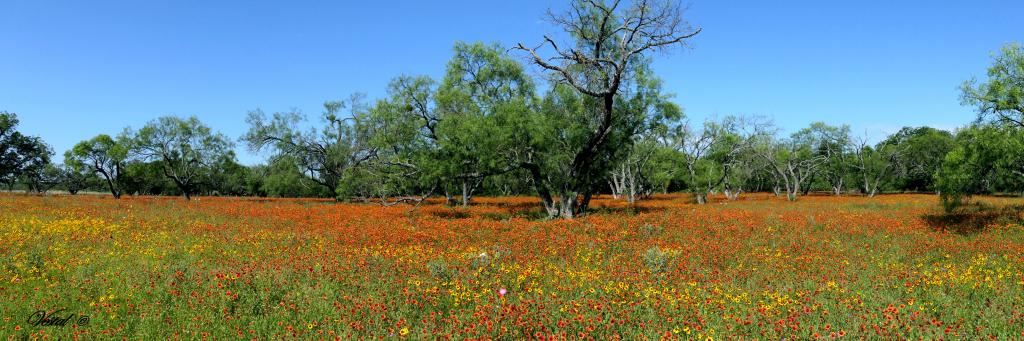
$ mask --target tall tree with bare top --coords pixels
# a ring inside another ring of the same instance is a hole
[[[587,111],[590,115],[585,139],[573,147],[572,156],[567,161],[567,179],[554,188],[546,183],[544,175],[538,173],[538,165],[527,162],[523,164],[533,176],[535,186],[549,215],[570,218],[586,211],[588,203],[599,182],[603,181],[606,170],[598,166],[607,153],[613,153],[616,146],[611,146],[614,126],[630,113],[616,109],[616,102],[624,85],[629,83],[638,67],[646,67],[647,58],[650,53],[681,46],[702,31],[689,25],[683,18],[684,8],[676,1],[638,0],[626,5],[617,0],[612,2],[587,0],[573,2],[569,10],[563,14],[548,13],[549,21],[564,30],[570,40],[566,43],[560,43],[550,36],[546,36],[540,45],[529,47],[521,43],[515,48],[526,53],[533,64],[551,73],[557,82],[568,86],[583,96],[592,99],[584,102],[596,107]],[[554,53],[549,57],[543,56],[545,46]]]

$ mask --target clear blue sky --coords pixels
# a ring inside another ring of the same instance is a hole
[[[0,3],[0,109],[19,113],[24,133],[42,136],[60,154],[77,142],[100,133],[115,134],[127,126],[136,128],[161,115],[195,116],[234,139],[245,132],[245,112],[259,107],[268,112],[298,109],[315,118],[325,100],[346,98],[352,92],[366,92],[371,99],[383,96],[388,80],[403,73],[441,76],[455,40],[538,44],[543,34],[557,30],[540,19],[547,7],[562,8],[566,4],[537,1],[326,1],[322,2],[178,1],[12,1]],[[960,106],[957,85],[972,76],[983,76],[992,52],[1008,41],[1024,42],[1024,1],[732,1],[692,0],[688,19],[704,29],[687,50],[656,57],[655,70],[692,120],[736,114],[767,115],[788,132],[814,121],[850,124],[855,133],[877,139],[906,125],[929,125],[950,130],[974,119],[973,109]],[[248,165],[263,160],[239,147],[239,159]]]

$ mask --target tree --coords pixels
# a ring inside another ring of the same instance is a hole
[[[366,130],[367,111],[361,94],[353,94],[348,102],[338,101],[325,102],[322,120],[325,126],[321,129],[312,128],[306,131],[301,131],[298,126],[306,117],[298,112],[274,113],[268,121],[267,115],[260,110],[250,111],[246,120],[249,125],[249,131],[241,138],[251,151],[259,151],[270,148],[273,152],[272,160],[286,155],[293,157],[302,168],[303,172],[309,179],[326,188],[332,197],[339,198],[338,187],[348,171],[375,157],[377,151],[369,146],[369,140],[372,133]],[[351,110],[347,116],[341,116],[341,110],[347,107]]]
[[[509,123],[512,117],[519,114],[534,101],[535,91],[533,83],[526,74],[521,64],[508,57],[500,46],[459,42],[454,47],[455,54],[448,64],[444,79],[439,85],[427,76],[400,76],[389,84],[388,98],[377,103],[371,111],[371,126],[375,133],[373,143],[378,152],[370,167],[362,169],[366,174],[361,181],[354,179],[356,183],[376,183],[376,194],[384,203],[387,196],[397,196],[396,201],[420,201],[438,191],[443,192],[450,204],[468,205],[473,194],[482,187],[487,178],[511,172],[516,169],[508,139],[510,131],[515,130]]]
[[[589,139],[597,117],[595,113],[597,101],[563,84],[554,83],[537,108],[525,107],[506,118],[507,128],[501,130],[507,135],[507,150],[522,170],[528,174],[534,188],[550,217],[571,217],[585,211],[593,194],[606,187],[607,176],[622,162],[628,161],[634,143],[641,142],[636,139],[642,132],[655,126],[676,120],[681,116],[681,109],[665,99],[669,96],[661,94],[657,79],[647,75],[646,71],[638,73],[616,103],[617,120],[606,138],[608,142],[595,152],[603,156],[592,161],[590,170],[597,173],[591,175],[588,181],[573,177],[572,161]],[[562,208],[575,208],[570,211]]]
[[[0,113],[0,182],[4,183],[9,190],[13,190],[15,183],[27,175],[32,176],[41,175],[45,165],[49,164],[52,153],[52,149],[38,137],[24,135],[16,129],[19,122],[16,114],[4,111]]]
[[[163,172],[163,162],[159,160],[150,161],[135,158],[126,162],[123,169],[121,192],[136,195],[162,195],[175,196],[183,194],[176,186]]]
[[[628,203],[635,203],[638,199],[650,196],[655,192],[666,192],[674,179],[678,176],[677,164],[681,162],[681,153],[665,145],[657,135],[641,135],[644,136],[630,147],[628,156],[610,172],[608,182],[614,198],[625,198]]]
[[[822,157],[824,163],[820,169],[821,174],[829,185],[834,195],[842,195],[846,179],[852,173],[850,167],[852,162],[847,158],[851,155],[852,141],[849,126],[845,125],[839,126],[830,126],[822,122],[815,122],[803,131],[811,143],[815,145],[816,153]]]
[[[442,159],[434,161],[442,163],[448,168],[443,171],[449,183],[457,186],[462,195],[460,202],[464,206],[468,205],[473,192],[479,188],[487,177],[502,174],[513,170],[511,158],[505,152],[501,120],[511,112],[531,103],[535,96],[535,87],[521,64],[506,55],[500,46],[477,43],[469,44],[459,42],[454,47],[455,55],[448,64],[445,77],[437,90],[436,138]]]
[[[768,163],[776,178],[784,187],[787,193],[787,198],[791,201],[795,201],[819,167],[827,161],[827,157],[819,153],[819,140],[808,127],[793,134],[787,139],[778,141],[766,136],[758,143],[758,155]]]
[[[40,167],[36,167],[24,174],[24,181],[27,185],[28,191],[33,191],[39,194],[44,194],[56,186],[63,182],[63,174],[61,168],[51,163],[47,162]]]
[[[668,184],[676,175],[676,168],[672,166],[679,156],[668,144],[672,132],[679,127],[684,116],[682,109],[670,100],[674,95],[662,93],[662,81],[650,74],[648,70],[642,69],[637,71],[633,82],[636,88],[623,90],[616,109],[623,112],[621,126],[613,130],[611,140],[622,139],[621,142],[608,144],[618,146],[611,155],[607,155],[611,167],[609,174],[614,196],[623,195],[629,203],[633,203],[640,197],[648,197],[658,186],[664,191]]]
[[[574,40],[568,44],[560,44],[547,35],[541,45],[530,49],[521,43],[515,48],[527,53],[534,64],[550,72],[557,83],[552,93],[554,101],[568,100],[581,102],[584,106],[580,112],[583,125],[575,125],[581,139],[563,147],[571,154],[562,167],[567,170],[566,175],[553,186],[546,181],[552,179],[543,174],[541,166],[527,159],[522,165],[532,176],[539,195],[549,215],[569,218],[586,211],[590,198],[603,181],[608,171],[607,158],[633,137],[623,136],[616,140],[616,123],[627,120],[629,113],[616,109],[616,102],[623,87],[637,70],[645,68],[645,56],[653,51],[662,51],[674,46],[678,46],[699,33],[701,29],[693,29],[682,19],[682,6],[672,1],[660,2],[643,0],[632,2],[628,8],[620,8],[620,0],[609,3],[593,1],[574,1],[567,13],[561,15],[549,14],[550,21],[564,30]],[[537,50],[546,45],[553,49],[555,56],[550,59],[542,57]],[[570,99],[564,91],[568,88],[587,98]],[[555,203],[553,194],[558,196],[559,202]]]
[[[980,84],[973,78],[963,83],[961,97],[963,104],[976,106],[979,113],[979,121],[989,118],[1002,123],[1013,125],[1019,128],[1024,128],[1024,49],[1017,43],[1006,44],[1002,49],[1001,54],[993,57],[993,64],[988,70],[988,82]]]
[[[69,165],[67,161],[68,157],[68,153],[65,153],[65,163],[59,168],[60,172],[60,181],[69,194],[75,195],[80,191],[91,187],[99,180],[96,176],[96,172],[90,168],[81,164],[75,165]]]
[[[893,189],[904,191],[934,191],[934,176],[942,164],[945,156],[954,146],[954,137],[950,132],[929,127],[904,127],[881,142],[876,146],[875,151],[886,151],[893,156],[891,174],[885,177],[890,181]]]
[[[944,208],[948,211],[953,211],[973,194],[998,192],[1024,192],[1024,152],[1024,130],[1016,129],[1006,125],[986,125],[975,125],[957,132],[955,147],[945,157],[944,161],[936,176],[936,183]]]
[[[43,189],[49,189],[52,180],[48,177],[54,175],[53,171],[47,169],[51,166],[51,158],[53,154],[52,148],[38,137],[24,137],[17,144],[15,149],[18,156],[18,163],[17,176],[11,178],[11,181],[20,180],[26,185],[28,191],[45,192]],[[14,186],[8,184],[9,189]]]
[[[239,164],[236,160],[234,152],[230,152],[222,156],[221,160],[214,163],[214,168],[220,171],[213,173],[209,187],[206,192],[213,195],[240,196],[252,196],[257,194],[257,188],[252,187],[254,174],[252,168]]]
[[[994,57],[993,64],[988,70],[988,82],[979,84],[973,78],[962,85],[962,103],[968,105],[976,105],[978,112],[978,123],[957,133],[955,146],[945,157],[943,164],[935,176],[936,186],[946,210],[952,211],[962,204],[963,200],[973,194],[995,191],[1020,190],[1024,181],[1024,153],[1020,152],[1024,146],[1024,49],[1018,44],[1008,44],[1002,48],[1002,53]]]
[[[874,148],[867,143],[867,139],[864,138],[859,140],[853,150],[853,159],[850,166],[854,169],[862,182],[862,192],[869,197],[874,197],[878,192],[883,180],[888,179],[898,164],[896,161],[900,159],[902,150],[898,145],[880,143]]]
[[[125,163],[128,155],[128,142],[123,136],[116,140],[105,134],[101,134],[89,140],[80,142],[64,154],[64,164],[68,166],[75,172],[81,172],[87,169],[101,175],[106,181],[109,190],[115,199],[120,199],[122,192],[122,183]]]
[[[80,142],[64,154],[64,163],[77,172],[87,168],[101,175],[106,181],[110,192],[115,199],[120,199],[122,192],[121,190],[125,163],[128,156],[129,142],[124,135],[115,140],[108,135],[102,134],[88,140]]]
[[[432,195],[442,187],[445,180],[443,161],[447,159],[440,150],[438,126],[440,121],[436,106],[436,82],[427,76],[399,76],[389,83],[387,98],[379,101],[370,110],[368,125],[371,133],[368,145],[377,151],[369,164],[356,172],[346,188],[350,192],[357,193],[366,200],[377,196],[383,204],[394,204],[400,202],[421,202]],[[396,200],[389,203],[388,198],[397,196]],[[413,198],[414,193],[419,194],[419,198]]]
[[[725,172],[711,159],[710,154],[721,150],[715,150],[716,141],[719,132],[719,126],[714,122],[709,120],[704,122],[703,128],[698,132],[694,131],[691,127],[685,126],[675,134],[678,148],[680,148],[684,159],[687,177],[686,186],[693,195],[696,203],[701,204],[706,203],[708,193],[725,179]]]
[[[687,176],[687,187],[698,204],[706,204],[708,194],[718,189],[726,193],[730,200],[735,200],[742,191],[744,183],[753,175],[752,171],[756,163],[756,159],[753,153],[756,142],[772,132],[770,124],[758,117],[730,116],[719,122],[709,120],[704,122],[702,129],[698,132],[687,126],[676,134],[675,146],[682,152]]]
[[[273,197],[308,197],[323,196],[318,190],[322,190],[325,188],[302,174],[302,169],[293,157],[286,155],[275,159],[274,158],[273,162],[262,168],[263,173],[262,178],[261,190],[268,196]]]
[[[170,116],[164,116],[148,123],[135,134],[132,145],[133,149],[143,160],[160,161],[163,174],[174,183],[187,201],[194,194],[200,181],[211,174],[214,163],[223,159],[230,151],[232,144],[225,136],[219,133],[214,133],[194,116],[187,119]]]
[[[24,136],[15,129],[19,122],[17,118],[16,114],[3,111],[0,114],[0,180],[7,184],[9,190],[13,188],[14,181],[20,173],[21,163],[21,157],[18,152]]]
[[[758,171],[767,167],[755,152],[755,147],[758,141],[765,136],[775,133],[775,129],[770,120],[760,116],[728,116],[721,122],[719,137],[716,143],[716,159],[722,166],[724,178],[721,182],[721,190],[729,200],[737,200],[740,194],[745,191],[751,180],[756,177]]]

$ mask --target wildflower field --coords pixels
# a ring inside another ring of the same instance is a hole
[[[713,200],[708,205],[695,205],[684,195],[657,196],[631,207],[606,197],[595,200],[595,213],[573,220],[543,220],[536,198],[480,198],[469,208],[448,207],[435,202],[417,208],[309,200],[204,198],[191,201],[161,197],[26,196],[0,194],[0,334],[6,339],[34,338],[89,339],[282,339],[449,339],[611,339],[948,338],[1024,338],[1024,237],[1018,198],[979,198],[975,215],[944,216],[934,195],[887,195],[874,198],[809,196],[793,203],[764,194],[746,195],[738,201]]]

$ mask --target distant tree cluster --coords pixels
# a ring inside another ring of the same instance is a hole
[[[871,196],[885,192],[938,192],[950,210],[974,193],[1024,192],[1024,53],[1019,45],[1007,45],[991,67],[988,82],[968,81],[963,86],[963,102],[979,108],[979,121],[954,133],[927,127],[906,127],[876,144],[851,133],[850,128],[817,122],[786,136],[767,119],[759,116],[730,116],[698,122],[689,121],[650,68],[652,54],[680,47],[702,31],[685,23],[682,6],[673,1],[630,1],[630,5],[578,0],[565,13],[548,15],[551,22],[565,31],[566,42],[545,36],[539,46],[518,45],[510,49],[495,44],[457,43],[442,80],[421,76],[400,76],[392,80],[385,97],[370,103],[361,95],[325,103],[319,125],[310,126],[302,113],[250,111],[247,132],[239,139],[249,150],[270,153],[266,164],[245,167],[236,162],[232,140],[202,124],[197,118],[160,117],[136,131],[127,129],[116,137],[101,135],[79,143],[64,155],[63,166],[51,165],[52,150],[39,139],[16,132],[17,116],[4,112],[0,118],[0,180],[10,189],[20,182],[29,190],[43,192],[56,186],[71,192],[103,188],[117,198],[124,194],[273,196],[278,197],[328,197],[386,204],[416,203],[433,196],[443,196],[452,205],[469,205],[474,195],[537,195],[549,217],[571,218],[587,212],[591,198],[603,193],[632,202],[661,192],[691,192],[695,203],[706,203],[710,194],[721,193],[733,201],[746,192],[765,191],[794,200],[813,191]],[[531,77],[519,56],[544,73],[539,79]]]
[[[0,183],[4,184],[11,191],[17,183],[21,182],[27,185],[33,190],[39,191],[47,189],[58,180],[55,178],[60,172],[54,168],[50,159],[53,155],[52,148],[38,137],[25,135],[16,130],[19,121],[16,114],[3,111],[0,115]]]

